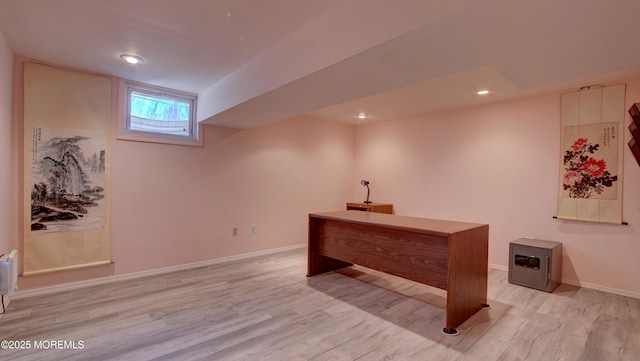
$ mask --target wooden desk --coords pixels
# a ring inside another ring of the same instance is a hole
[[[309,215],[309,232],[308,267],[307,276],[312,276],[356,264],[436,287],[447,291],[445,333],[456,334],[456,328],[487,304],[488,244],[488,225],[401,216],[379,213],[348,210]]]
[[[375,203],[353,202],[349,202],[345,205],[347,210],[354,210],[372,212],[382,213],[393,214],[393,204],[381,203]]]

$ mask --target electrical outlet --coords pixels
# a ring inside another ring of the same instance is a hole
[[[257,230],[256,231],[256,226],[257,225],[253,224],[252,223],[251,228],[250,230],[251,234],[256,234]]]
[[[238,236],[238,227],[233,227],[232,230],[232,236]]]

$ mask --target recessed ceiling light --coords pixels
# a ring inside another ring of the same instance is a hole
[[[484,89],[486,90],[481,90],[477,91],[477,94],[480,95],[485,95],[489,94],[489,90]]]
[[[130,64],[138,64],[144,61],[143,60],[141,57],[135,55],[129,54],[124,54],[120,55],[120,57],[121,59]]]
[[[356,117],[359,119],[365,119],[369,117],[366,114],[362,113],[361,113]]]

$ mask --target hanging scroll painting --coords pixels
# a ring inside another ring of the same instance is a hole
[[[573,93],[563,94],[562,99],[561,152],[558,206],[558,218],[563,219],[607,223],[622,223],[622,198],[623,142],[621,131],[624,119],[625,84],[615,86],[586,89]]]
[[[112,110],[112,79],[107,77],[67,70],[45,65],[24,62],[24,140],[23,245],[23,272],[25,276],[84,267],[109,264],[111,260],[109,228],[109,152],[108,141],[111,134]]]
[[[41,233],[89,230],[103,228],[105,209],[104,204],[106,145],[103,133],[75,130],[34,127],[33,132],[32,164],[31,171],[31,232]]]

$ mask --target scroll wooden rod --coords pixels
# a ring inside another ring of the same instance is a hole
[[[628,222],[624,221],[623,221],[619,224],[624,225],[628,225]],[[557,216],[553,216],[552,218],[558,220],[559,218]],[[608,223],[611,224],[618,224],[616,223]],[[600,223],[604,223],[606,222],[602,222]],[[562,220],[561,218],[560,220]],[[597,221],[596,223],[598,223]]]
[[[606,86],[599,84],[593,84],[595,85],[590,85],[584,86],[578,89],[580,90],[578,91],[589,90],[593,87],[605,88],[604,87]]]

